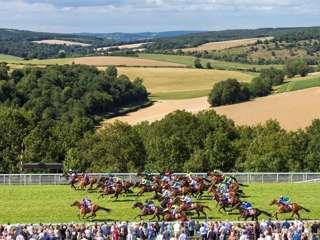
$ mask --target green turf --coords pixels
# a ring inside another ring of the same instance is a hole
[[[97,193],[90,193],[82,191],[74,191],[68,186],[37,186],[0,186],[0,204],[1,208],[0,217],[0,223],[55,223],[80,222],[77,216],[78,210],[69,206],[75,200],[80,200],[83,196],[88,196],[96,203],[112,209],[112,213],[99,212],[96,220],[101,221],[126,220],[131,221],[135,220],[134,216],[138,214],[139,210],[132,209],[132,205],[136,202],[136,196],[126,197],[121,197],[119,202],[114,202],[108,198],[97,200]],[[270,212],[276,209],[268,204],[274,198],[279,198],[280,195],[289,195],[293,201],[301,204],[305,207],[310,209],[312,213],[302,213],[302,217],[306,219],[313,219],[320,218],[320,200],[319,196],[320,188],[320,184],[253,184],[243,190],[250,196],[248,200],[252,202],[254,206]],[[219,214],[216,209],[215,204],[212,200],[203,200],[203,203],[209,205],[213,210],[208,213],[210,219],[225,220],[237,220],[236,216],[224,214]],[[286,214],[281,217],[283,219],[290,216]],[[143,201],[147,198],[143,197],[137,200]]]
[[[255,68],[258,71],[262,69],[268,68],[271,67],[281,68],[284,66],[280,65],[267,65],[249,64],[245,64],[233,62],[230,62],[214,60],[206,59],[202,58],[201,61],[204,67],[205,67],[208,62],[210,62],[214,68],[218,69],[229,70],[246,70]],[[140,58],[156,60],[163,61],[171,62],[186,65],[193,68],[194,64],[195,57],[191,56],[169,55],[163,54],[139,54]]]
[[[15,56],[3,54],[0,54],[0,62],[5,62],[9,63],[19,61],[23,59]]]
[[[320,85],[320,77],[318,76],[316,77],[309,77],[305,78],[302,80],[297,80],[288,82],[282,85],[276,89],[276,92],[279,93],[293,91],[300,90],[308,88],[319,87]]]

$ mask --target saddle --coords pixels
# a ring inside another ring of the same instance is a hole
[[[283,204],[285,212],[286,211],[291,211],[292,209],[292,205],[290,204]]]
[[[256,209],[252,208],[250,209],[246,209],[247,216],[248,215],[250,215],[251,216],[256,214]]]

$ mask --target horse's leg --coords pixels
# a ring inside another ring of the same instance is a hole
[[[203,208],[201,211],[206,218],[207,218],[207,215],[205,211],[204,210]]]
[[[197,215],[199,220],[200,216],[200,213],[198,209],[196,209]]]

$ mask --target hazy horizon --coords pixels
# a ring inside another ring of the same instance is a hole
[[[320,4],[314,0],[230,0],[138,0],[22,0],[0,0],[0,28],[8,28],[47,32],[72,33],[104,33],[123,32],[127,33],[148,32],[179,31],[210,31],[232,29],[248,29],[282,27],[303,27],[319,25],[320,21]]]

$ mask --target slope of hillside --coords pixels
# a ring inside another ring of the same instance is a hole
[[[320,107],[316,107],[320,105],[320,87],[272,95],[254,100],[249,102],[214,108],[216,112],[234,120],[237,125],[255,125],[263,123],[270,119],[274,119],[279,121],[281,126],[288,130],[296,130],[300,128],[304,128],[310,125],[315,118],[320,118]],[[186,100],[162,101],[157,102],[152,106],[129,114],[108,120],[105,122],[113,122],[117,120],[123,121],[131,124],[135,124],[144,121],[154,121],[159,120],[169,113],[176,110],[186,110],[194,113],[199,111],[208,109],[210,107],[206,97]]]

